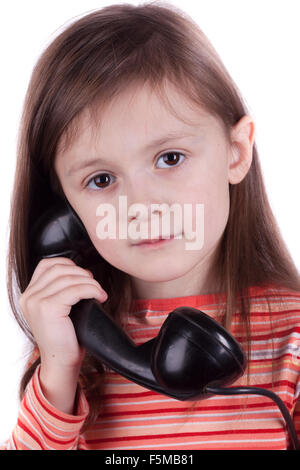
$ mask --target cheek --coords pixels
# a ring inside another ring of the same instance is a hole
[[[93,211],[91,208],[88,212],[81,210],[85,215],[81,217],[81,219],[88,233],[90,240],[101,256],[107,252],[113,251],[112,244],[113,246],[114,240],[110,238],[103,239],[99,236],[97,228],[99,223],[103,218],[96,215],[96,210],[94,207]]]
[[[123,240],[122,241],[115,239],[111,237],[105,238],[100,238],[97,234],[97,226],[98,225],[94,224],[93,230],[89,231],[89,235],[92,242],[94,246],[98,252],[106,261],[115,266],[119,268],[118,263],[120,260],[120,248],[120,242],[127,242]]]
[[[226,226],[228,220],[230,203],[229,194],[229,190],[228,185],[222,187],[214,188],[208,195],[207,200],[205,206],[205,238],[208,242],[213,240],[217,240],[222,234]]]
[[[202,221],[204,224],[204,241],[205,247],[207,247],[217,240],[222,234],[225,228],[228,219],[230,203],[229,194],[229,184],[222,171],[216,171],[214,172],[208,172],[204,173],[187,187],[182,193],[181,198],[184,203],[189,203],[193,206],[192,213],[192,229],[195,233],[198,225],[199,228],[199,216],[196,221],[196,204],[203,204],[204,208],[204,218]]]
[[[98,252],[107,262],[120,269],[123,269],[123,254],[125,257],[126,247],[128,250],[128,239],[119,239],[118,237],[119,231],[118,214],[116,214],[116,220],[112,213],[108,218],[107,214],[104,216],[97,216],[93,219],[85,220],[85,225],[88,229],[89,236],[94,246]]]
[[[207,186],[206,191],[205,214],[205,239],[208,244],[217,242],[223,233],[228,220],[230,203],[229,192],[229,186],[228,181],[223,177],[219,177],[215,183]]]
[[[95,241],[94,239],[94,244],[97,250],[103,258],[110,262],[112,262],[114,258],[114,257],[118,258],[118,250],[116,250],[116,243],[118,243],[118,240],[114,240],[109,238],[102,240],[96,237]]]
[[[109,264],[122,271],[129,273],[131,269],[135,266],[134,259],[132,259],[132,253],[130,250],[133,248],[128,244],[128,240],[109,239],[99,240],[97,237],[94,241],[94,245],[98,252]]]

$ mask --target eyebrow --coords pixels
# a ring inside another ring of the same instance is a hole
[[[177,140],[188,137],[195,137],[195,134],[179,133],[172,132],[160,137],[153,140],[144,147],[144,151],[150,150],[154,148],[162,145],[173,140]],[[102,158],[94,158],[85,160],[79,164],[75,165],[67,172],[67,177],[74,173],[85,168],[90,167],[96,164],[102,163],[103,164],[110,164],[111,162]]]

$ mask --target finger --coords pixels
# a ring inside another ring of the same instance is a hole
[[[60,258],[55,258],[58,260],[54,263],[44,263],[44,267],[35,273],[35,279],[32,279],[29,285],[30,290],[34,289],[34,292],[37,288],[39,290],[42,288],[54,279],[59,277],[65,275],[71,274],[84,276],[89,278],[93,278],[92,274],[83,268],[78,266],[73,262],[69,263],[59,262]]]
[[[100,294],[99,289],[95,286],[91,284],[76,284],[63,289],[55,294],[55,301],[51,298],[54,296],[50,296],[42,299],[43,303],[47,304],[52,306],[52,308],[48,310],[51,315],[51,311],[57,313],[57,308],[53,309],[53,302],[57,305],[66,307],[70,307],[76,304],[83,299],[95,299],[102,303],[106,300],[102,294]],[[70,312],[68,310],[68,315]]]
[[[71,259],[64,257],[55,257],[51,258],[43,258],[37,265],[34,271],[30,281],[29,285],[31,285],[40,277],[43,272],[49,269],[52,265],[59,264],[63,264],[70,265],[74,266],[75,264]]]
[[[90,279],[94,279],[93,276],[84,269],[76,265],[70,266],[71,265],[61,264],[57,263],[49,267],[48,270],[44,271],[36,281],[34,285],[32,285],[30,290],[34,291],[39,290],[46,286],[54,280],[65,277],[72,276],[77,276],[84,277]]]
[[[103,290],[98,282],[93,278],[88,275],[84,276],[75,274],[66,274],[68,275],[63,275],[56,278],[47,283],[38,289],[39,286],[36,283],[36,290],[33,291],[33,288],[30,292],[30,295],[35,295],[41,297],[47,297],[55,294],[73,285],[90,284],[96,287],[101,295],[107,294]]]

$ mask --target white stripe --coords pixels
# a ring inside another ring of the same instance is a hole
[[[300,380],[296,386],[295,399],[299,398],[300,392]]]
[[[257,411],[245,411],[241,410],[236,412],[225,413],[210,413],[177,415],[165,416],[159,416],[151,417],[147,416],[130,418],[116,419],[108,420],[110,419],[100,419],[99,422],[100,425],[107,423],[116,423],[136,421],[142,421],[146,420],[148,421],[176,419],[183,419],[188,418],[188,419],[199,417],[205,418],[218,417],[241,416],[240,420],[244,419],[242,417],[243,414],[251,415],[249,414],[276,414],[280,413],[279,408],[273,410]],[[177,423],[173,423],[172,425],[177,424],[216,424],[223,424],[231,422],[236,422],[236,419],[232,420],[226,420],[219,421],[207,421],[205,420],[197,422],[191,421],[189,420],[189,423],[183,423],[179,421]],[[252,418],[248,419],[247,417],[247,421],[263,421],[272,420],[275,418]],[[129,426],[128,429],[133,429],[137,427],[148,427],[146,426]],[[113,428],[116,429],[126,429],[126,427],[121,427],[119,428]],[[169,423],[165,423],[160,426],[169,425]]]
[[[290,344],[288,344],[278,349],[272,350],[270,350],[266,349],[258,351],[252,351],[251,354],[251,360],[260,359],[277,359],[275,358],[289,353],[295,356],[300,354],[300,350],[298,346]]]
[[[297,378],[299,374],[299,371],[293,369],[288,367],[283,367],[285,368],[274,368],[274,373],[276,373],[280,372],[280,376],[284,371],[290,372],[291,375],[295,373]],[[258,377],[262,375],[265,376],[272,375],[272,369],[271,371],[265,372],[258,372],[254,374],[251,374],[251,378],[256,377]]]
[[[12,450],[17,450],[17,448],[16,448],[12,438],[12,436],[9,441],[9,449]]]

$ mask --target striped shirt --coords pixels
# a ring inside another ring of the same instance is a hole
[[[115,450],[166,449],[170,450],[197,449],[248,449],[282,450],[291,448],[289,437],[281,412],[271,398],[259,395],[214,396],[194,402],[180,401],[147,389],[110,370],[106,371],[102,411],[93,425],[82,434],[81,429],[90,407],[80,386],[75,415],[67,414],[57,409],[44,397],[40,387],[39,365],[27,386],[20,407],[16,425],[10,436],[0,449],[5,450],[21,449],[66,450]],[[252,286],[250,290],[252,350],[248,384],[246,374],[231,385],[238,386],[248,385],[272,390],[282,399],[292,416],[297,433],[300,438],[300,293],[283,288],[268,293],[267,288]],[[197,308],[218,321],[218,304],[214,294],[165,299],[135,300],[123,327],[136,344],[141,344],[156,336],[170,311],[180,306]],[[231,332],[242,347],[246,348],[246,340],[239,312],[235,313]],[[269,300],[272,313],[270,317],[266,296]],[[284,298],[281,303],[279,294]],[[223,294],[221,302],[226,300]]]

